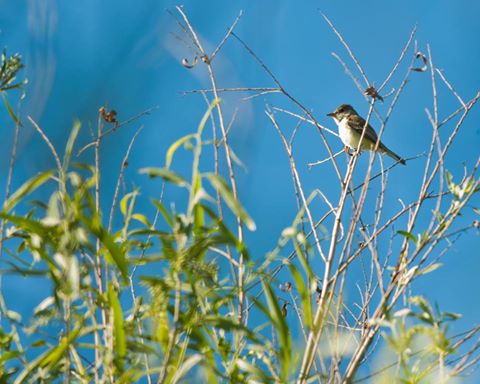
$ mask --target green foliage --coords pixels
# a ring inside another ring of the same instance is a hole
[[[21,69],[25,68],[24,67],[21,56],[19,54],[7,55],[6,49],[4,49],[1,54],[0,75],[0,93],[13,89],[17,89],[26,84],[28,82],[25,80],[16,83],[17,76]]]
[[[262,363],[275,371],[274,355],[281,357],[281,376],[284,383],[289,374],[290,336],[272,290],[268,290],[267,300],[269,308],[276,308],[275,327],[282,326],[280,354],[270,355],[273,347],[263,336],[241,323],[236,313],[238,286],[230,281],[219,277],[219,267],[211,249],[228,247],[249,259],[247,248],[228,228],[212,207],[215,200],[202,188],[203,179],[208,180],[234,214],[251,230],[256,226],[224,180],[215,174],[199,172],[203,126],[212,110],[211,106],[194,137],[194,166],[189,182],[171,169],[174,149],[178,148],[178,141],[168,152],[166,168],[146,168],[140,171],[152,177],[162,177],[166,183],[189,190],[189,198],[184,211],[166,208],[159,200],[153,200],[153,207],[164,217],[163,229],[155,228],[143,213],[136,211],[137,191],[125,194],[118,205],[124,223],[117,232],[109,232],[103,224],[102,214],[96,210],[95,195],[98,177],[89,165],[72,164],[71,159],[80,124],[75,124],[67,144],[61,170],[43,172],[26,182],[8,199],[1,214],[8,226],[6,244],[15,249],[9,262],[12,272],[28,276],[45,275],[52,283],[52,290],[39,305],[31,322],[23,325],[17,317],[10,316],[15,329],[22,328],[34,337],[30,344],[37,350],[37,357],[24,366],[25,351],[11,342],[15,334],[3,334],[3,377],[16,373],[16,382],[52,381],[62,377],[76,377],[87,383],[100,375],[124,382],[135,382],[147,376],[157,376],[165,382],[177,382],[187,377],[202,375],[215,383],[228,376],[235,382],[242,382],[249,377],[267,377],[255,362],[260,355]],[[45,203],[38,204],[25,215],[16,213],[22,211],[29,196],[46,187],[52,193]],[[39,331],[55,323],[60,331],[56,340],[43,337]],[[119,300],[134,291],[133,307],[127,307]],[[143,285],[147,290],[147,294],[136,293]],[[84,363],[94,358],[100,366]],[[133,278],[136,269],[142,272],[140,276]]]
[[[6,96],[7,91],[15,89],[20,89],[27,84],[27,80],[25,79],[21,81],[16,81],[19,72],[24,68],[24,64],[22,62],[22,58],[19,54],[7,55],[6,49],[3,49],[1,56],[0,71],[0,94],[1,94],[6,108],[11,118],[17,124],[21,124]]]
[[[386,320],[381,322],[382,327],[389,328],[389,332],[384,332],[383,337],[387,342],[397,360],[392,369],[384,372],[375,382],[390,382],[392,381],[406,383],[435,382],[446,381],[449,373],[441,371],[446,364],[448,358],[457,352],[452,344],[452,340],[448,335],[448,324],[458,319],[460,315],[447,312],[440,312],[438,308],[433,309],[426,299],[419,296],[409,298],[411,306],[397,311],[393,315],[388,315]],[[379,363],[384,365],[385,361]]]
[[[60,382],[133,383],[144,381],[163,383],[199,382],[212,383],[291,383],[300,377],[299,382],[335,382],[347,379],[337,370],[350,355],[363,362],[365,350],[355,357],[356,348],[371,342],[381,326],[388,331],[381,336],[395,357],[395,371],[380,369],[380,381],[412,383],[451,378],[443,370],[448,358],[457,352],[447,325],[460,316],[435,309],[423,297],[410,297],[408,307],[394,312],[396,300],[413,279],[434,271],[442,265],[426,258],[478,186],[472,175],[457,185],[447,170],[445,180],[453,202],[443,214],[438,203],[429,229],[416,234],[406,230],[397,231],[403,241],[398,264],[380,266],[377,244],[382,229],[371,234],[364,230],[362,241],[371,240],[372,261],[369,279],[362,258],[365,292],[360,291],[361,304],[348,305],[342,296],[348,269],[362,255],[351,249],[357,224],[353,219],[349,230],[342,221],[342,209],[334,207],[319,190],[305,198],[292,160],[292,165],[299,208],[293,223],[283,230],[275,248],[269,253],[251,258],[247,244],[248,231],[256,231],[255,222],[240,202],[232,171],[226,181],[217,171],[204,170],[203,149],[211,144],[217,152],[220,144],[204,138],[206,125],[221,101],[214,98],[194,132],[178,139],[166,151],[164,166],[141,168],[140,173],[162,181],[175,198],[151,199],[151,208],[146,212],[139,210],[140,190],[136,188],[114,197],[108,226],[101,203],[100,164],[76,164],[73,153],[82,125],[76,120],[66,144],[62,161],[55,155],[57,169],[43,172],[26,181],[5,200],[0,216],[6,231],[1,243],[6,271],[28,279],[43,278],[51,284],[40,303],[24,316],[10,309],[0,293],[0,383],[47,383]],[[15,80],[23,66],[19,55],[7,57],[4,50],[0,72],[0,91],[12,120],[21,125],[4,93],[26,84]],[[325,200],[336,223],[339,230],[334,236],[324,229],[325,237],[312,246],[310,236],[324,220],[315,223],[311,217],[311,204],[318,195]],[[313,346],[310,365],[318,364],[330,377],[315,366],[316,373],[299,366],[309,342]],[[182,148],[191,159],[191,172],[186,175],[176,169],[174,160],[183,155]],[[320,249],[322,240],[328,240],[332,250],[326,257]],[[103,127],[100,121],[94,150],[99,151]],[[389,288],[385,289],[385,272],[392,271]],[[317,275],[323,269],[328,272],[323,283]],[[116,213],[121,219],[121,224],[111,226]],[[312,257],[316,250],[321,258],[321,266]],[[379,311],[373,306],[381,291]],[[241,165],[232,150],[230,161]],[[408,258],[408,248],[412,242],[415,249]],[[311,225],[312,233],[305,229],[306,221]],[[432,248],[417,258],[430,243]],[[341,252],[337,265],[334,255]],[[225,136],[222,143],[229,149]]]

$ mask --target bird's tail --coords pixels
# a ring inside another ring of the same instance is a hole
[[[406,165],[406,161],[395,153],[386,147],[387,146],[382,145],[381,150],[381,151],[401,164],[404,165]]]

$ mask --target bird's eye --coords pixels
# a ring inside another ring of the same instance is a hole
[[[342,108],[339,109],[338,112],[343,112],[344,110],[343,106]]]

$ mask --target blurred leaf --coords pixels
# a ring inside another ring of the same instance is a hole
[[[170,227],[173,227],[174,223],[173,219],[172,218],[163,204],[158,200],[155,199],[151,201],[153,204],[162,215],[167,223]]]
[[[26,182],[14,193],[10,197],[5,203],[4,208],[4,212],[8,212],[14,208],[23,198],[38,188],[51,178],[54,174],[54,170],[40,173]]]
[[[234,196],[232,192],[226,182],[219,176],[213,173],[207,173],[205,175],[212,185],[220,194],[225,202],[233,212],[240,220],[244,222],[248,229],[255,232],[256,226],[254,222],[243,208],[239,202]]]
[[[2,353],[0,356],[0,363],[3,363],[8,361],[9,360],[15,359],[19,357],[20,356],[20,352],[18,351],[9,351]],[[0,382],[2,382],[1,380],[5,378],[0,376]],[[1,372],[1,367],[0,369],[0,374]]]
[[[40,236],[40,238],[44,238],[47,234],[47,230],[44,225],[40,222],[34,219],[27,217],[11,215],[0,212],[0,217],[4,219],[9,222],[14,223],[18,227],[29,232],[31,232]],[[7,233],[8,236],[8,230]]]
[[[189,186],[188,182],[185,179],[174,172],[169,170],[165,168],[156,168],[149,167],[145,168],[139,169],[139,173],[143,174],[147,174],[150,178],[156,177],[160,177],[167,181],[177,185],[183,187]]]
[[[396,232],[397,233],[404,236],[409,239],[415,244],[417,244],[417,240],[415,236],[411,233],[406,231],[400,230]]]
[[[449,312],[442,312],[442,320],[445,321],[454,321],[459,319],[462,318],[462,314],[455,313]]]
[[[22,316],[18,312],[11,310],[7,310],[5,313],[5,317],[8,318],[8,319],[18,323],[22,321]]]
[[[22,125],[20,121],[14,112],[9,102],[8,101],[6,94],[4,92],[0,92],[2,95],[4,102],[5,105],[10,116],[16,124],[20,125],[20,126]]]
[[[257,382],[264,383],[269,383],[273,382],[272,378],[270,377],[264,372],[256,365],[249,362],[244,359],[237,359],[235,362],[239,369],[252,375],[253,375],[253,379],[259,380],[257,381],[247,381],[253,383]]]
[[[435,319],[434,315],[426,299],[420,296],[414,296],[409,299],[409,301],[421,309],[421,312],[412,312],[411,315],[426,323],[430,325],[434,325]]]
[[[196,353],[192,355],[187,357],[183,363],[176,369],[175,374],[173,378],[172,383],[183,382],[179,380],[186,375],[192,368],[200,364],[205,358],[203,354]]]
[[[280,307],[276,298],[269,284],[262,280],[262,284],[267,302],[268,310],[265,314],[270,318],[279,338],[280,356],[280,366],[283,371],[282,379],[286,382],[289,376],[290,372],[291,341],[289,329],[285,318],[282,314]]]
[[[169,323],[167,313],[167,309],[162,307],[157,314],[158,319],[157,320],[156,334],[155,332],[156,339],[160,342],[161,347],[162,347],[164,352],[168,349],[168,342],[170,338],[170,334]]]
[[[456,200],[460,199],[461,189],[461,187],[453,182],[453,177],[451,173],[447,170],[446,172],[445,170],[445,179],[446,177],[447,186],[453,197]]]
[[[125,194],[125,196],[121,199],[120,204],[120,208],[121,212],[125,217],[127,214],[127,209],[128,201],[137,194],[135,193],[137,192],[132,192]]]
[[[422,269],[420,269],[415,273],[417,276],[427,274],[434,271],[442,266],[444,264],[438,263],[434,263]]]
[[[136,213],[132,215],[132,219],[133,219],[142,223],[147,227],[151,228],[151,224],[146,217],[142,214],[140,214]]]
[[[126,344],[126,337],[122,309],[116,292],[111,283],[109,283],[107,292],[110,305],[112,309],[113,313],[113,329],[114,343],[116,355],[115,361],[120,371],[124,371],[124,361],[126,354],[127,349]]]
[[[219,104],[221,100],[218,98],[217,98],[213,100],[206,112],[202,118],[198,127],[197,134],[200,138],[202,134],[207,121],[211,114],[214,108]]]
[[[296,287],[300,295],[302,306],[302,312],[304,319],[306,325],[308,329],[311,329],[313,324],[312,308],[308,285],[304,281],[303,277],[298,270],[293,264],[294,263],[289,263],[288,265],[296,284]]]
[[[68,169],[70,164],[71,157],[73,150],[74,145],[80,129],[81,128],[81,124],[79,120],[75,120],[73,127],[66,145],[64,157],[63,162],[63,169],[65,173]]]
[[[128,283],[128,263],[125,256],[123,252],[114,241],[112,236],[100,225],[98,218],[90,219],[82,217],[82,221],[87,225],[92,233],[99,239],[101,243],[109,252],[112,258],[114,263],[118,268],[120,272],[123,279],[124,283]]]
[[[165,168],[169,170],[172,160],[173,156],[176,150],[183,144],[189,141],[195,137],[195,134],[190,134],[188,135],[183,137],[178,140],[171,145],[168,150],[166,156]]]
[[[31,377],[32,373],[39,367],[46,368],[53,368],[64,356],[70,344],[78,337],[83,326],[83,322],[73,330],[69,332],[67,336],[63,337],[59,342],[58,345],[45,352],[25,366],[22,372],[15,378],[14,384],[19,384],[24,383],[26,379]]]

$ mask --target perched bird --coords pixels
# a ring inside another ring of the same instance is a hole
[[[338,127],[339,132],[339,136],[345,146],[353,149],[358,150],[359,143],[366,121],[355,111],[353,107],[347,104],[342,104],[333,112],[326,115],[334,119]],[[374,150],[378,137],[373,128],[368,124],[367,124],[360,150]],[[382,142],[379,142],[377,152],[387,155],[404,165],[406,164],[405,160],[386,147]]]

